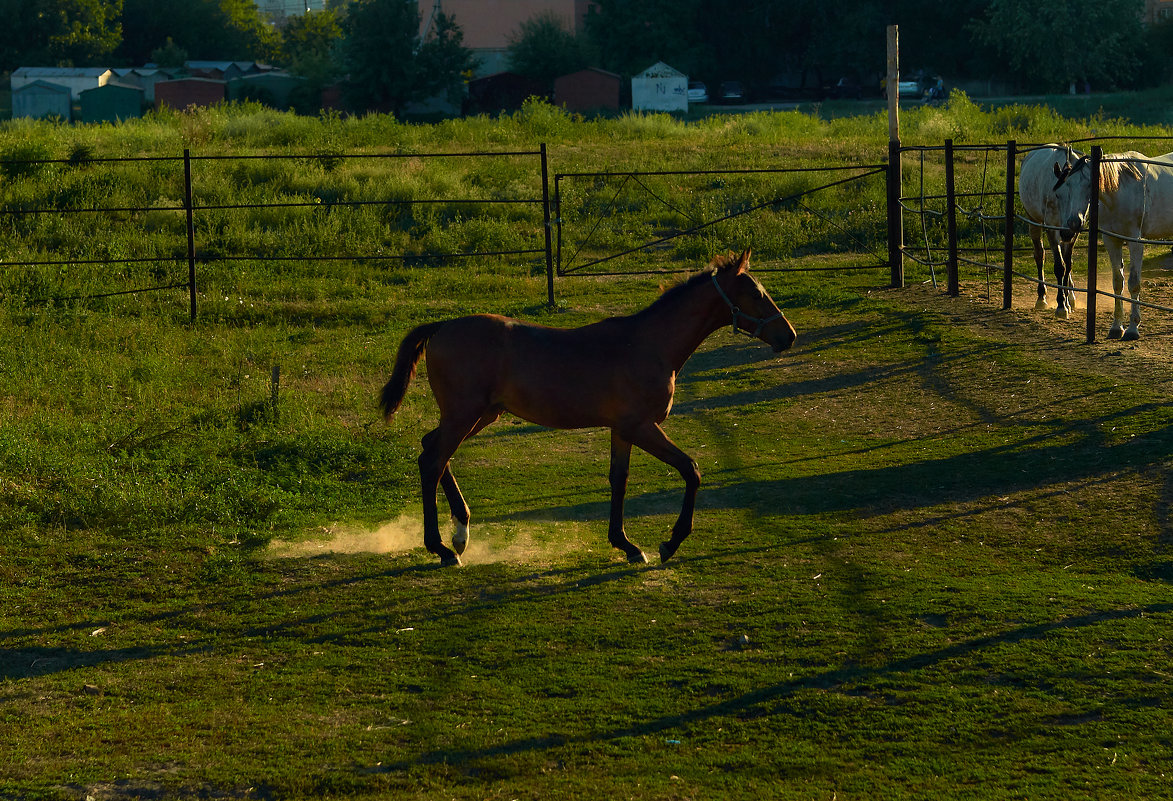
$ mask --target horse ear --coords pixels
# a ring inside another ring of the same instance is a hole
[[[745,250],[740,257],[735,274],[741,274],[748,271],[751,252],[750,250]]]

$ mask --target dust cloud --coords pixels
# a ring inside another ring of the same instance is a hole
[[[363,553],[386,554],[404,553],[423,548],[423,520],[402,514],[398,519],[370,529],[341,524],[332,525],[324,530],[325,538],[297,541],[275,540],[269,544],[268,556],[275,558],[300,558],[330,554],[356,554]],[[468,545],[460,560],[466,565],[504,562],[527,563],[550,561],[563,557],[575,547],[570,543],[549,541],[549,531],[538,537],[532,532],[510,526],[508,532],[495,526],[485,525],[478,526],[474,520]],[[451,530],[442,530],[446,544],[451,545]]]

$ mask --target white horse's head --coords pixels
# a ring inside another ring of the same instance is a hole
[[[1053,163],[1056,180],[1053,190],[1058,202],[1059,218],[1063,227],[1059,234],[1064,241],[1071,241],[1082,231],[1089,217],[1091,198],[1091,169],[1089,157],[1082,155],[1077,158],[1068,149],[1066,162],[1062,166],[1057,162]]]
[[[1059,215],[1063,228],[1059,235],[1066,241],[1071,241],[1083,230],[1089,218],[1092,195],[1092,166],[1089,156],[1074,157],[1069,150],[1067,160],[1064,166],[1055,161],[1054,170],[1056,181],[1053,188],[1058,203]],[[1099,196],[1112,195],[1118,192],[1124,179],[1143,180],[1141,170],[1135,159],[1144,159],[1143,154],[1131,152],[1104,156],[1100,164],[1098,188]]]

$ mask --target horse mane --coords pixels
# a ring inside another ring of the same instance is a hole
[[[1133,159],[1147,157],[1135,151],[1109,155],[1100,165],[1100,183],[1099,192],[1104,193],[1113,193],[1119,190],[1121,177],[1126,174],[1138,181],[1144,180],[1141,171]]]
[[[736,269],[740,261],[740,255],[732,251],[727,254],[718,256],[713,258],[706,267],[696,273],[664,291],[659,298],[652,304],[653,306],[672,301],[699,284],[709,281],[713,275],[732,269]]]

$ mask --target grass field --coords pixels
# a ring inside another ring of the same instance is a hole
[[[698,461],[703,477],[694,533],[671,563],[632,567],[606,543],[608,437],[605,431],[552,432],[506,418],[462,447],[452,465],[473,510],[472,541],[462,569],[440,569],[421,547],[415,455],[436,414],[424,381],[414,384],[393,427],[379,421],[375,401],[402,333],[421,320],[471,311],[499,311],[564,326],[635,311],[656,298],[662,278],[561,279],[557,309],[543,306],[545,278],[525,264],[501,268],[475,264],[364,275],[216,275],[206,315],[192,327],[181,304],[165,296],[55,305],[9,290],[0,306],[0,799],[242,798],[1037,799],[1161,798],[1170,795],[1173,446],[1171,323],[1147,311],[1140,342],[1083,344],[1083,325],[1033,311],[1033,288],[1023,285],[1010,312],[986,301],[984,281],[966,278],[961,298],[948,298],[912,274],[902,290],[878,272],[762,273],[761,278],[799,332],[798,345],[778,358],[762,345],[718,331],[684,367],[666,432]],[[632,461],[627,533],[650,553],[677,515],[682,487],[674,471],[637,452]],[[715,147],[713,127],[672,127],[629,140],[630,157]],[[607,129],[569,128],[564,147],[589,161],[591,137],[625,146]],[[1145,283],[1152,298],[1173,295],[1167,271],[1156,265]],[[1027,134],[1045,140],[1056,119],[1043,112]],[[827,256],[830,266],[853,267],[858,255]],[[769,132],[784,126],[764,118],[742,123]],[[724,133],[752,150],[753,132]],[[669,262],[684,276],[703,260]],[[814,151],[824,128],[795,146]]]

